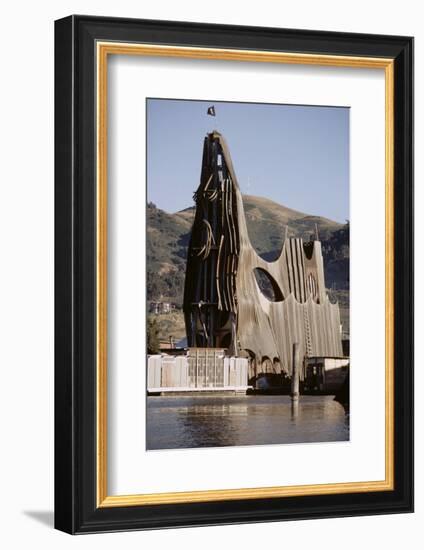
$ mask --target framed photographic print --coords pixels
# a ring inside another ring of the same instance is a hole
[[[55,525],[59,530],[78,533],[404,512],[413,510],[413,203],[413,38],[403,37],[76,16],[58,20],[55,26],[55,344]]]

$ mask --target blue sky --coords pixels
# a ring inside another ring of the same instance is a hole
[[[147,187],[148,199],[167,212],[175,212],[193,205],[192,196],[199,184],[204,135],[215,129],[223,134],[229,147],[238,181],[243,193],[266,197],[291,208],[310,214],[319,215],[341,222],[349,218],[349,108],[312,106],[280,105],[203,101],[147,99]],[[216,117],[207,116],[206,111],[210,105],[215,105]]]

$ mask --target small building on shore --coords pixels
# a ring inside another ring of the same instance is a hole
[[[175,305],[169,302],[164,302],[161,301],[157,302],[150,302],[149,307],[149,312],[155,315],[168,314],[175,310]]]

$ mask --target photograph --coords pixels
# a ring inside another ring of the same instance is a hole
[[[176,21],[168,10],[157,17],[132,12],[122,16],[66,14],[55,20],[54,87],[54,528],[69,534],[102,533],[137,536],[134,531],[189,528],[226,526],[247,524],[262,523],[259,544],[278,521],[293,521],[288,542],[301,547],[308,530],[292,530],[311,518],[322,532],[312,530],[306,545],[346,540],[346,521],[371,521],[367,516],[411,513],[414,509],[414,444],[413,139],[414,49],[413,26],[397,12],[392,27],[377,9],[364,24],[363,9],[347,21],[334,8],[306,22],[307,9],[291,20],[289,5],[283,14],[245,20],[229,4],[201,22],[186,20],[180,4]],[[28,253],[39,253],[39,237],[29,249],[28,240],[45,217],[19,192],[19,206],[39,218],[30,231],[22,225],[22,241],[13,258],[35,266]],[[383,532],[393,535],[411,531],[411,519],[404,518],[393,531],[393,515]],[[52,214],[51,202],[30,176],[28,188]],[[44,132],[46,115],[32,105],[53,104],[44,97],[30,103]],[[32,65],[18,63],[16,75],[31,76]],[[29,357],[30,373],[40,380],[40,370]],[[343,527],[328,535],[331,518]],[[16,309],[16,293],[10,292],[12,306]],[[27,517],[36,517],[28,505]]]
[[[146,171],[147,193],[146,216],[146,450],[153,450],[349,441],[350,404],[350,332],[349,269],[350,265],[349,154],[349,106],[294,105],[196,99],[146,98]]]

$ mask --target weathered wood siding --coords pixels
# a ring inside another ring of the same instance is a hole
[[[223,350],[207,349],[191,349],[186,356],[148,355],[147,368],[147,391],[166,389],[184,390],[209,389],[247,388],[248,382],[248,360],[244,358],[224,356]]]

